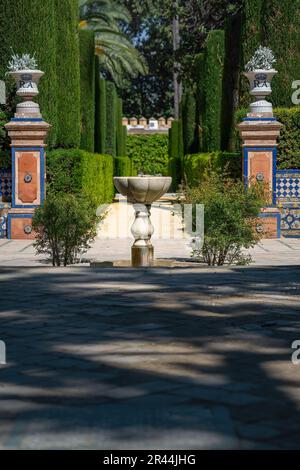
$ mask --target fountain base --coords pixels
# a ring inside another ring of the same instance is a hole
[[[149,245],[145,246],[132,246],[131,251],[131,255],[132,267],[149,267],[153,266],[154,262],[154,249],[152,245]]]

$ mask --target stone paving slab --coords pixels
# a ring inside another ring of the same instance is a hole
[[[83,266],[56,269],[43,266],[38,268],[0,268],[1,301],[0,308],[0,339],[7,343],[7,365],[0,365],[0,449],[167,449],[300,449],[300,366],[291,364],[292,342],[300,338],[300,267],[263,267],[208,269],[163,269],[144,270],[92,269]]]

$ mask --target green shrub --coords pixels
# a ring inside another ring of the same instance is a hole
[[[81,30],[79,34],[80,42],[80,67],[81,89],[81,142],[80,147],[85,150],[92,152],[94,152],[95,116],[95,62],[94,49],[95,47],[94,32],[86,30]]]
[[[225,40],[224,31],[218,30],[210,32],[207,39],[205,55],[204,91],[205,96],[203,114],[203,143],[204,151],[216,151],[221,149],[221,128],[222,106],[223,84],[224,61],[225,49]]]
[[[214,152],[210,153],[203,153],[184,156],[184,164],[185,182],[187,186],[192,187],[196,186],[209,178],[211,173],[218,171],[222,172],[232,178],[237,180],[242,178],[242,157],[240,153],[218,152]]]
[[[64,148],[80,147],[80,58],[79,44],[78,23],[78,0],[51,0],[55,5],[55,14],[57,26],[57,67],[56,71],[57,75],[57,93],[58,112],[57,119],[57,139],[56,146]],[[42,46],[47,54],[47,44],[45,41]]]
[[[114,193],[113,182],[113,159],[111,156],[89,153],[85,151],[76,149],[58,149],[50,152],[47,156],[47,185],[50,192],[55,194],[62,193],[74,194],[87,196],[96,206],[103,203],[111,202]]]
[[[109,155],[116,156],[116,146],[117,136],[116,132],[117,132],[116,128],[117,118],[117,96],[115,84],[113,82],[107,81],[106,84],[106,144],[105,153]]]
[[[127,155],[132,161],[133,165],[137,171],[141,171],[145,174],[155,175],[156,174],[168,175],[168,136],[163,134],[156,134],[152,135],[128,135],[127,140]]]
[[[132,162],[130,158],[128,157],[115,157],[114,162],[115,160],[115,168],[114,175],[117,176],[133,176],[132,171]]]
[[[291,108],[274,108],[274,114],[279,122],[283,124],[283,127],[280,134],[278,145],[278,153],[277,157],[278,169],[296,169],[300,168],[300,107],[295,107]],[[247,109],[240,109],[235,116],[235,126],[245,118],[247,114]],[[236,128],[236,149],[241,152],[241,143],[238,130]]]
[[[253,247],[260,238],[253,228],[256,222],[261,208],[264,203],[262,186],[258,185],[254,185],[247,189],[242,181],[235,181],[225,178],[219,173],[212,173],[208,179],[199,186],[188,190],[186,194],[186,202],[193,204],[204,204],[204,245],[200,248],[196,248],[193,253],[193,257],[198,261],[204,262],[210,266],[220,266],[226,264],[247,264],[251,262],[251,258],[243,254],[242,249]]]
[[[12,80],[5,76],[8,64],[12,54],[12,50],[16,53],[21,54],[26,53],[35,54],[40,69],[46,73],[41,80],[39,86],[39,95],[37,100],[40,105],[43,118],[50,123],[52,127],[48,137],[48,143],[51,147],[55,146],[56,141],[57,123],[57,103],[56,54],[57,47],[61,48],[61,43],[57,46],[56,37],[56,15],[55,2],[52,0],[1,0],[0,5],[0,79],[6,81],[7,87],[7,101],[9,110],[13,113],[15,109],[16,102],[15,97],[15,87]],[[64,82],[64,88],[66,92],[69,92],[68,88]]]
[[[43,206],[36,209],[33,219],[33,227],[36,232],[36,240],[34,244],[37,253],[47,254],[51,257],[53,266],[58,266],[72,264],[80,261],[82,254],[86,252],[90,247],[90,242],[93,241],[97,233],[97,226],[98,218],[94,207],[90,200],[86,198],[68,194],[58,193],[60,194],[49,194]]]
[[[172,122],[172,126],[169,132],[169,143],[168,147],[169,159],[168,171],[172,178],[172,190],[176,191],[183,178],[183,164],[184,150],[183,137],[182,124],[181,120],[175,120]]]

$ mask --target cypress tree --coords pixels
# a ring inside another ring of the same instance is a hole
[[[187,89],[184,93],[181,105],[181,109],[183,132],[184,154],[192,154],[197,152],[199,143],[198,141],[197,122],[196,112],[197,110],[196,101],[194,93],[192,89]]]
[[[172,177],[172,187],[175,192],[182,180],[183,172],[184,145],[183,142],[183,133],[182,124],[181,120],[175,120],[172,122],[172,126],[169,132],[169,172]]]
[[[125,156],[124,139],[124,134],[122,122],[123,112],[123,103],[121,98],[117,96],[116,101],[116,155],[124,157]]]
[[[204,121],[204,151],[211,151],[220,150],[221,146],[221,122],[223,90],[224,57],[225,53],[225,38],[224,31],[220,30],[215,30],[210,32],[207,39],[205,57],[205,75],[204,82],[205,98]]]
[[[28,53],[35,54],[38,64],[39,69],[45,72],[45,76],[41,80],[39,87],[39,95],[37,99],[40,105],[43,118],[51,124],[52,128],[49,134],[48,141],[49,146],[54,146],[56,141],[57,119],[57,93],[56,70],[56,12],[53,0],[1,0],[0,5],[0,79],[7,81],[7,93],[8,103],[12,98],[14,88],[11,81],[7,79],[6,75],[8,63],[13,52],[19,54]]]
[[[196,55],[194,63],[195,65],[196,92],[196,124],[199,130],[198,133],[198,137],[199,141],[198,146],[199,151],[203,151],[203,122],[205,111],[204,113],[205,107],[205,92],[204,88],[205,68],[205,53],[201,53]]]
[[[58,105],[57,124],[57,146],[66,148],[71,147],[79,147],[80,143],[80,56],[79,45],[78,22],[78,0],[54,0],[56,17],[57,39],[57,54],[56,58],[57,70],[57,101]],[[47,44],[43,44],[46,54],[47,52]],[[41,2],[42,6],[45,3]]]
[[[95,151],[104,155],[106,146],[106,81],[100,77],[99,64],[99,60],[96,56],[95,77]]]
[[[106,142],[105,153],[116,157],[116,151],[117,131],[116,127],[117,117],[117,97],[115,83],[108,81],[106,84]]]
[[[242,15],[240,14],[227,19],[225,26],[225,59],[224,70],[223,93],[223,100],[221,126],[221,149],[232,151],[235,149],[235,139],[236,135],[234,117],[239,105],[240,68],[241,53],[240,46],[242,19]]]
[[[94,39],[94,32],[87,30],[81,30],[79,34],[80,42],[80,66],[81,88],[81,141],[80,148],[94,153],[95,113],[95,61],[94,50],[95,46]]]
[[[272,90],[271,100],[276,107],[284,106],[282,107],[292,106],[291,95],[292,97],[292,81],[300,79],[300,0],[264,0],[262,10],[263,43],[272,49],[277,60],[275,67],[278,72],[272,83]]]

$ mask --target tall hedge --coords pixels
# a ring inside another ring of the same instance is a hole
[[[51,0],[55,5],[55,12],[57,31],[57,54],[56,58],[57,70],[57,101],[58,105],[57,124],[57,145],[64,148],[75,147],[79,147],[80,143],[80,56],[79,45],[78,22],[78,0]],[[47,43],[42,44],[47,54]],[[45,3],[41,1],[42,6]]]
[[[56,59],[56,49],[57,45],[56,36],[56,10],[53,0],[1,0],[0,5],[0,79],[8,81],[6,76],[7,66],[13,51],[19,54],[25,53],[36,54],[39,68],[46,73],[40,82],[39,89],[40,93],[38,99],[43,117],[52,125],[48,140],[49,146],[54,146],[56,142],[57,122],[57,102]],[[8,103],[10,100],[10,93],[13,87],[10,81],[7,88],[8,94]]]
[[[292,81],[300,79],[300,0],[264,0],[262,12],[263,38],[264,43],[272,49],[277,59],[276,67],[278,74],[274,79],[272,86],[272,90],[271,100],[276,107],[287,106],[292,106],[291,95],[292,97]]]
[[[203,148],[203,138],[204,126],[203,121],[204,117],[205,95],[204,85],[205,69],[205,53],[200,53],[195,56],[194,64],[195,66],[196,96],[196,102],[197,110],[196,108],[197,125],[199,130],[198,134],[199,142],[198,146],[201,151]]]
[[[117,96],[115,84],[109,81],[106,84],[106,138],[105,153],[116,157],[116,142],[117,140],[116,135],[117,128],[116,130],[117,116]]]
[[[300,20],[300,0],[244,0],[244,15],[242,36],[241,40],[242,54],[241,69],[244,70],[245,65],[250,59],[260,44],[264,45],[271,48],[276,56],[277,62],[275,66],[279,73],[273,80],[272,85],[273,91],[270,98],[275,106],[292,106],[291,98],[292,92],[291,86],[293,81],[298,79],[300,75],[300,42],[299,38]],[[241,75],[241,93],[240,106],[248,106],[250,98],[249,91],[249,85],[246,79]]]
[[[47,162],[47,184],[48,190],[56,193],[61,192],[75,194],[84,194],[90,198],[96,205],[98,204],[111,202],[114,194],[113,175],[114,162],[112,157],[105,155],[96,154],[77,149],[57,149],[48,153]]]
[[[182,98],[181,107],[181,113],[183,132],[184,154],[189,154],[196,153],[199,149],[199,138],[197,122],[197,111],[196,98],[194,92],[191,88],[187,88],[184,93]]]
[[[203,122],[204,130],[204,138],[203,145],[205,151],[213,151],[221,149],[221,124],[222,106],[223,84],[224,61],[225,49],[225,38],[224,31],[220,30],[210,31],[207,39],[205,57],[205,65],[204,88],[205,93],[204,112]]]
[[[244,0],[243,13],[243,20],[241,38],[241,70],[244,71],[246,65],[262,42],[262,8],[264,0]],[[241,74],[240,102],[240,106],[248,106],[250,101],[249,84],[247,79]]]
[[[172,177],[172,187],[175,192],[182,180],[183,174],[183,160],[184,154],[183,135],[182,124],[181,120],[175,120],[172,122],[172,126],[169,132],[169,173]]]
[[[94,47],[95,49],[94,35],[93,31],[85,30],[81,30],[79,34],[80,44],[80,67],[81,89],[81,142],[80,147],[85,150],[93,152],[94,150],[95,117],[95,64]]]
[[[95,151],[99,153],[105,153],[106,143],[106,80],[100,77],[99,62],[98,56],[95,59]]]

